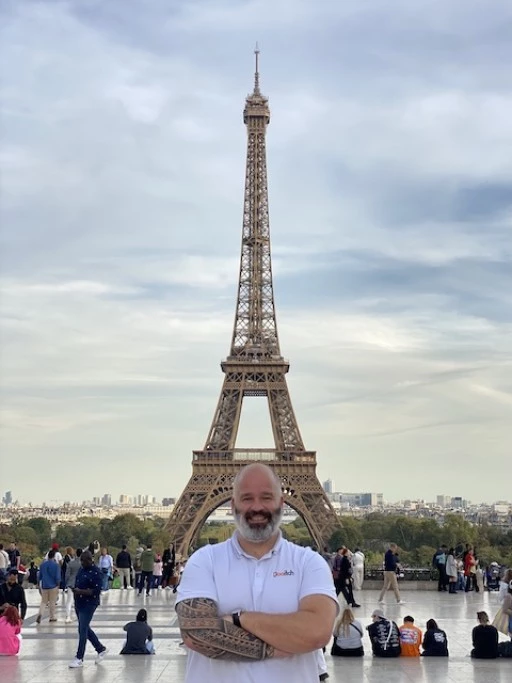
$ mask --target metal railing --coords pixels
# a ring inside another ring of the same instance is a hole
[[[400,577],[400,581],[438,581],[438,574],[437,569],[425,567],[407,567],[402,569],[400,573],[405,575]],[[383,580],[383,568],[374,566],[365,566],[365,579],[370,580]]]
[[[210,450],[206,451],[193,451],[193,460],[205,462],[218,461],[224,462],[229,461],[243,462],[264,461],[269,462],[314,463],[316,460],[316,453],[307,451],[277,451],[273,449],[234,449],[223,451]]]

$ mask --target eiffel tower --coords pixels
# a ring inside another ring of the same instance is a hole
[[[335,530],[340,528],[340,521],[332,507],[316,475],[316,453],[305,449],[291,402],[286,380],[289,364],[281,355],[276,322],[271,264],[266,155],[266,128],[270,120],[269,100],[260,93],[258,61],[259,51],[255,48],[256,66],[253,93],[247,96],[243,116],[247,131],[247,148],[240,271],[235,321],[229,357],[220,364],[225,377],[212,423],[204,448],[193,452],[192,474],[167,523],[167,529],[178,553],[187,556],[190,545],[194,545],[201,527],[214,510],[231,499],[233,479],[241,467],[252,462],[263,462],[272,468],[281,481],[286,503],[302,517],[317,547],[322,548]],[[240,449],[235,446],[244,397],[267,397],[275,449]]]

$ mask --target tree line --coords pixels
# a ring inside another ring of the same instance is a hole
[[[382,561],[382,555],[388,542],[396,542],[400,548],[402,563],[416,567],[429,566],[436,548],[443,543],[461,553],[465,544],[469,543],[475,547],[482,567],[492,561],[512,567],[512,529],[507,530],[487,524],[473,525],[458,515],[446,515],[441,526],[435,519],[423,519],[373,513],[362,519],[342,517],[342,529],[335,532],[329,541],[329,549],[333,551],[342,544],[350,548],[360,547],[366,555],[368,564],[378,566]],[[166,520],[157,517],[143,520],[132,514],[121,514],[112,519],[100,519],[93,517],[82,517],[75,523],[58,524],[53,531],[48,520],[42,517],[29,519],[14,519],[10,525],[0,525],[0,540],[5,544],[11,541],[18,541],[23,563],[41,560],[53,541],[59,543],[61,547],[86,547],[91,541],[98,540],[102,546],[107,546],[112,555],[116,554],[124,543],[133,554],[139,545],[151,543],[155,552],[162,552],[171,540],[165,529]],[[217,543],[227,539],[233,533],[234,525],[220,522],[211,522],[203,525],[197,547],[209,543]],[[292,542],[312,546],[313,542],[302,518],[297,519],[282,526],[283,535]]]
[[[372,513],[362,519],[349,517],[341,517],[342,528],[334,533],[328,544],[329,551],[334,551],[343,544],[351,549],[359,546],[365,554],[368,565],[380,566],[388,543],[395,542],[400,547],[400,559],[406,566],[429,567],[436,549],[442,544],[452,547],[461,555],[467,542],[475,547],[482,566],[495,561],[508,567],[512,566],[512,529],[507,530],[487,524],[474,525],[455,514],[446,515],[442,526],[434,519],[423,519],[377,513]],[[314,545],[304,522],[300,517],[292,522],[282,526],[283,535],[289,540],[304,545]],[[222,541],[232,533],[234,526],[215,522],[204,526],[201,535],[201,543]]]

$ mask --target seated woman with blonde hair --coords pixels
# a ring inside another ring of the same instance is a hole
[[[8,605],[4,610],[0,620],[0,656],[11,656],[19,654],[21,646],[21,619],[16,606]]]
[[[358,657],[364,655],[364,651],[362,639],[363,635],[363,628],[360,622],[354,618],[354,614],[350,608],[345,608],[335,624],[333,633],[334,637],[334,641],[331,651],[332,656]]]

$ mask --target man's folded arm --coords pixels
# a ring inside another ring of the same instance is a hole
[[[217,603],[213,600],[206,598],[191,598],[180,601],[176,607],[180,629],[185,644],[191,649],[209,658],[236,661],[258,661],[274,657],[274,648],[269,645],[255,635],[219,616]]]
[[[241,612],[240,619],[242,627],[271,645],[277,650],[281,650],[294,654],[300,654],[312,651],[324,647],[330,639],[337,610],[336,602],[328,595],[317,594],[304,597],[300,602],[298,611],[285,614],[273,614],[258,612]]]

